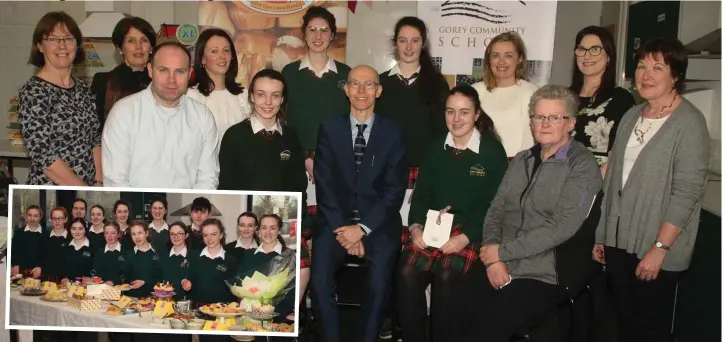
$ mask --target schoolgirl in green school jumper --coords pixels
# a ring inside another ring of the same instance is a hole
[[[193,250],[198,251],[202,250],[206,246],[202,235],[201,226],[204,221],[210,217],[212,209],[211,201],[204,197],[198,197],[193,200],[191,207],[190,245]]]
[[[418,168],[429,150],[429,144],[436,139],[441,138],[446,134],[447,130],[444,118],[446,99],[449,93],[449,84],[434,66],[429,51],[428,34],[426,24],[418,17],[403,17],[396,23],[392,42],[397,63],[392,69],[381,74],[379,78],[384,92],[376,102],[375,113],[389,117],[403,128],[405,143],[407,147],[406,161],[410,169],[409,189],[413,189],[418,173]]]
[[[190,228],[182,222],[178,221],[171,224],[169,230],[170,241],[157,241],[157,244],[162,244],[166,246],[166,254],[161,255],[162,282],[170,282],[173,286],[176,300],[181,300],[184,298],[189,297],[187,292],[182,288],[181,281],[184,279],[188,279],[190,274],[190,259],[191,255],[190,236]]]
[[[87,230],[88,222],[83,218],[72,218],[70,225],[70,233],[72,238],[64,249],[62,257],[64,266],[62,283],[72,282],[81,278],[90,276],[93,264],[93,258],[94,254],[87,235]]]
[[[117,222],[112,221],[105,224],[104,229],[104,238],[105,244],[100,247],[95,248],[95,253],[93,267],[96,276],[101,277],[106,284],[112,286],[130,282],[122,275],[125,268],[125,254],[126,250],[123,249],[119,241],[120,233],[120,228]]]
[[[91,207],[90,214],[90,228],[87,236],[90,241],[91,247],[93,251],[97,251],[100,246],[104,246],[106,242],[104,234],[105,220],[105,209],[100,205],[95,205]]]
[[[259,240],[256,231],[258,224],[258,218],[253,212],[245,212],[240,214],[237,220],[237,240],[229,242],[223,248],[234,256],[239,264],[242,263],[245,255],[250,252],[254,252],[259,247]]]
[[[126,251],[132,249],[135,245],[129,229],[129,222],[131,215],[130,208],[130,204],[124,200],[119,200],[114,203],[113,212],[115,217],[115,221],[119,224],[121,230],[120,241],[121,245]]]
[[[58,283],[63,279],[65,267],[63,259],[64,251],[68,244],[71,238],[66,226],[67,220],[67,212],[65,208],[57,207],[51,210],[50,217],[53,228],[49,233],[44,234],[41,242],[42,250],[42,260],[41,275],[42,279]]]
[[[200,225],[206,247],[199,251],[195,249],[191,257],[189,277],[181,281],[182,288],[189,293],[196,307],[208,304],[237,301],[236,297],[232,293],[224,281],[232,278],[236,273],[238,265],[236,259],[230,253],[226,253],[223,247],[225,240],[225,228],[220,220],[213,218],[209,218]]]
[[[154,286],[162,277],[160,258],[148,240],[149,232],[149,228],[147,223],[143,221],[134,221],[130,226],[128,230],[132,238],[134,245],[131,250],[126,250],[125,265],[124,275],[130,281],[131,289],[126,295],[138,298],[151,296]]]
[[[278,256],[284,251],[288,249],[280,233],[283,223],[280,217],[275,214],[266,214],[260,217],[257,233],[260,241],[260,246],[255,250],[246,254],[238,269],[238,274],[251,274],[258,268],[271,261],[274,257]],[[274,311],[280,315],[273,320],[277,322],[284,322],[294,310],[295,291],[289,291],[281,302],[277,304]]]
[[[169,227],[166,221],[167,209],[167,200],[164,198],[159,196],[153,198],[150,202],[152,221],[149,226],[150,230],[150,241],[154,248],[160,256],[167,254],[168,250],[169,234]]]
[[[24,228],[15,230],[12,236],[11,275],[21,274],[25,277],[39,278],[41,274],[42,252],[41,242],[43,238],[43,232],[39,222],[42,216],[40,207],[36,205],[32,205],[27,208],[25,213],[26,225]]]
[[[482,111],[477,91],[467,84],[453,88],[447,100],[445,119],[449,132],[445,139],[437,139],[431,145],[426,161],[422,164],[412,199],[409,215],[410,240],[406,234],[396,278],[397,303],[404,341],[425,341],[427,312],[425,290],[429,284],[433,283],[431,295],[431,340],[459,340],[461,332],[465,330],[463,318],[468,304],[469,292],[474,287],[467,271],[472,267],[483,267],[481,263],[476,262],[481,241],[484,218],[500,184],[508,164],[505,151],[496,133],[492,120]],[[437,222],[444,215],[453,214],[452,228],[448,241],[439,248],[427,246],[423,238],[423,232],[429,210],[439,211]]]

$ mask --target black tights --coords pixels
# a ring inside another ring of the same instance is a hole
[[[465,315],[463,301],[466,287],[464,283],[465,279],[460,272],[454,269],[442,269],[437,271],[429,272],[418,269],[415,265],[410,265],[402,261],[397,270],[396,283],[396,291],[402,334],[404,342],[425,342],[427,334],[426,314],[427,310],[425,291],[428,285],[432,284],[431,299],[431,341],[458,341],[458,334],[463,330],[463,321],[458,319],[460,315]]]

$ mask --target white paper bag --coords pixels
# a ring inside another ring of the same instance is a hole
[[[440,224],[437,224],[437,219],[439,215],[439,211],[429,210],[427,214],[426,223],[424,227],[423,240],[428,246],[439,248],[441,247],[449,240],[453,221],[453,214],[447,213],[441,216]]]

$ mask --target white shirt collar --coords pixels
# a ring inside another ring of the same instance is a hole
[[[317,71],[313,69],[307,55],[302,58],[300,63],[299,70],[302,70],[306,68],[314,72],[315,75],[320,78],[327,72],[331,71],[335,73],[338,73],[334,59],[329,56],[326,66],[321,71]]]
[[[157,233],[161,233],[164,230],[168,230],[169,228],[168,223],[164,221],[163,225],[159,228],[154,226],[154,224],[152,221],[148,227],[154,229]]]
[[[187,255],[187,246],[184,246],[182,250],[179,252],[175,252],[175,251],[174,247],[171,247],[169,257],[171,257],[175,255],[180,255],[178,256],[186,257]]]
[[[24,232],[29,232],[40,233],[42,232],[40,228],[42,228],[39,226],[35,228],[37,229],[33,230],[31,229],[29,225],[26,225]]]
[[[215,259],[220,257],[221,259],[225,260],[225,251],[222,246],[220,249],[220,251],[215,257],[211,257],[209,254],[208,247],[205,247],[200,254],[200,256],[205,256],[209,258],[210,259]]]
[[[282,252],[282,245],[278,242],[277,241],[273,249],[272,248],[272,252],[277,252],[275,253],[281,254]],[[254,254],[261,253],[267,254],[263,248],[262,243],[256,250],[254,253]]]
[[[73,240],[69,242],[69,245],[74,247],[76,251],[82,248],[83,247],[89,247],[89,241],[86,237],[83,243],[79,246],[75,244],[75,240],[73,238]]]
[[[134,251],[136,254],[139,250],[137,245],[135,246],[134,247]],[[151,250],[155,252],[154,248],[151,246],[153,245],[151,245],[148,250]]]
[[[121,243],[119,242],[117,242],[115,247],[112,249],[109,248],[107,243],[106,243],[104,251],[104,253],[111,251],[116,251],[120,252],[121,250]]]
[[[471,137],[467,143],[466,149],[468,149],[477,154],[479,153],[479,148],[481,136],[477,128],[475,126]],[[447,145],[450,146],[455,147],[453,139],[453,135],[449,132],[444,143],[444,148],[445,150]]]
[[[236,248],[253,249],[258,248],[258,245],[254,239],[251,240],[251,245],[247,248],[244,246],[242,244],[241,238],[238,238],[235,246]]]
[[[97,232],[93,229],[95,229],[95,226],[91,224],[89,229],[89,233],[98,234],[103,234],[104,232],[104,226],[101,226],[101,228],[99,232]]]
[[[256,134],[266,127],[264,127],[264,126],[256,116],[257,115],[253,114],[250,116],[250,120],[253,133]],[[277,121],[275,125],[269,129],[267,130],[272,131],[278,131],[281,135],[283,134],[281,126]]]
[[[52,229],[50,233],[50,237],[56,236],[58,237],[62,236],[63,238],[67,238],[68,232],[66,229],[63,229],[63,232],[59,234],[56,234],[54,229]]]
[[[389,76],[398,75],[399,75],[402,77],[404,77],[397,63],[389,72]],[[420,71],[420,65],[419,65],[416,70],[415,73],[419,73]]]

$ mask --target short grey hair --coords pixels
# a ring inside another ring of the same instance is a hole
[[[529,105],[529,115],[532,116],[536,115],[535,108],[538,102],[543,99],[550,100],[563,100],[565,103],[566,112],[565,114],[571,118],[576,118],[578,113],[579,101],[577,95],[568,88],[560,85],[553,85],[546,85],[538,89],[532,94]]]

